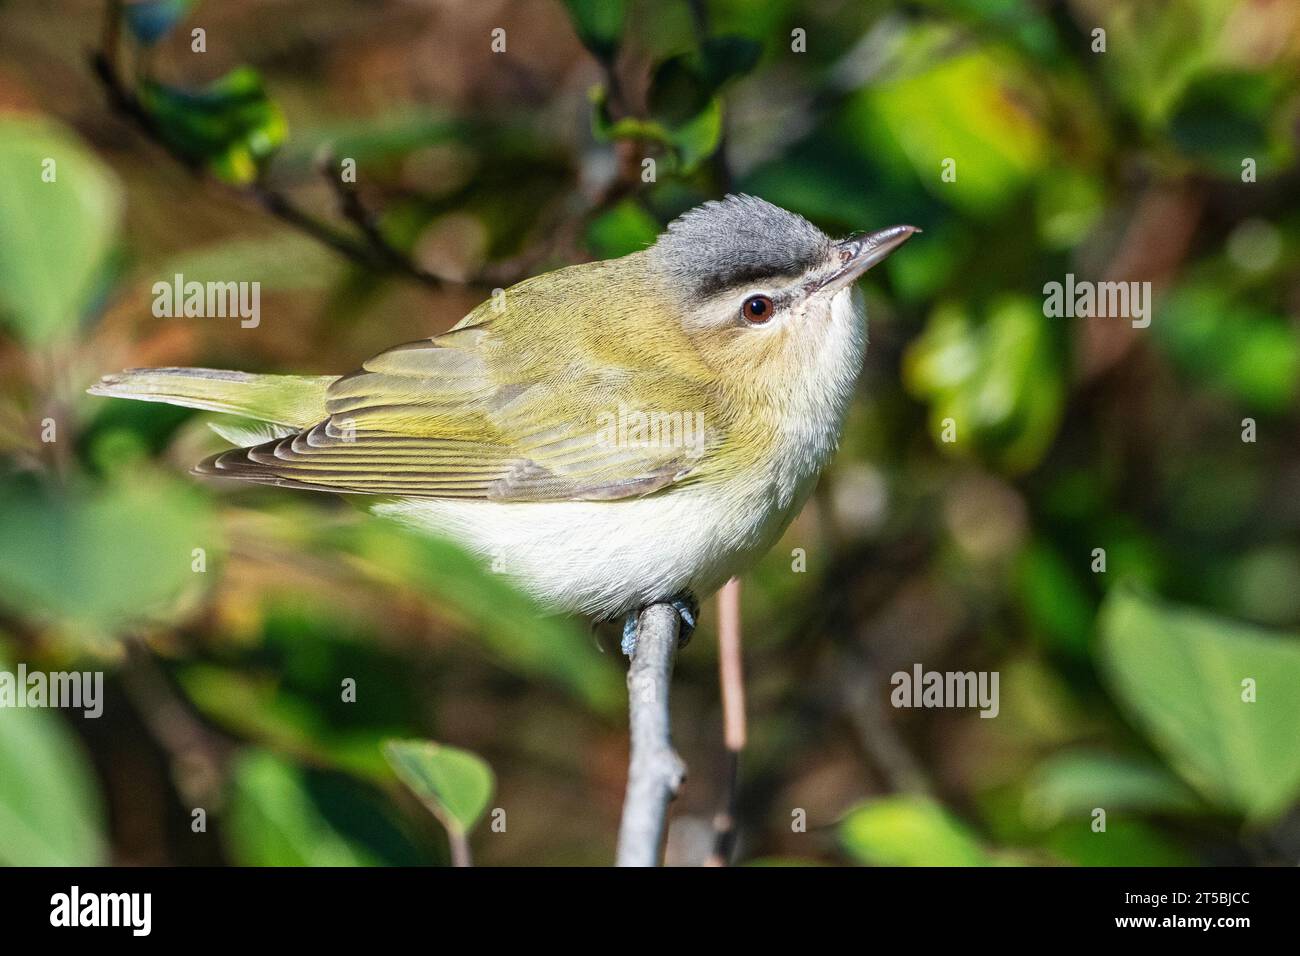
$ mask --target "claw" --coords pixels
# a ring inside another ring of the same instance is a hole
[[[699,611],[698,603],[692,594],[685,593],[672,599],[670,604],[677,612],[681,620],[678,643],[679,648],[685,647],[689,642],[695,630]]]
[[[699,611],[698,603],[691,593],[684,593],[673,598],[668,602],[679,615],[681,622],[678,639],[678,647],[683,648],[688,644],[695,630]],[[640,610],[627,613],[624,619],[621,646],[622,653],[630,660],[635,654],[638,636],[638,623]]]

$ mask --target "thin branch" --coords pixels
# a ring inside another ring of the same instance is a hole
[[[381,272],[400,272],[434,287],[441,285],[441,280],[429,273],[425,279],[408,269],[397,268],[390,262],[384,261],[368,246],[355,240],[305,211],[282,193],[271,189],[260,181],[250,186],[248,192],[267,212],[345,257],[365,267]]]
[[[726,749],[726,773],[722,806],[714,818],[714,849],[707,866],[726,866],[732,861],[737,835],[737,813],[741,754],[747,742],[743,665],[740,596],[740,580],[734,577],[721,590],[718,597],[719,619],[719,675],[723,709],[724,741]]]
[[[669,803],[679,791],[685,777],[686,767],[671,745],[669,697],[671,675],[678,642],[679,617],[677,611],[668,604],[655,604],[644,609],[639,615],[637,647],[627,675],[631,748],[628,781],[618,841],[617,866],[654,866],[659,865]]]
[[[104,59],[110,72],[115,74],[120,40],[122,8],[122,0],[107,0],[104,20],[102,26],[101,48],[98,56]]]
[[[467,834],[459,828],[448,829],[449,844],[451,853],[452,867],[472,867],[472,857]]]
[[[421,802],[443,826],[448,839],[451,865],[456,868],[467,868],[473,866],[471,850],[468,835],[458,822],[447,814],[443,808],[432,801],[421,797]]]
[[[883,776],[890,791],[928,795],[932,793],[930,781],[923,767],[902,739],[895,724],[890,720],[881,689],[884,682],[870,665],[853,662],[842,666],[839,672],[840,690],[843,706],[858,736],[862,749]]]
[[[374,254],[386,263],[391,270],[404,273],[430,286],[439,286],[443,280],[414,263],[403,251],[394,246],[381,229],[379,214],[367,207],[362,200],[357,184],[344,181],[336,167],[337,158],[328,150],[321,157],[318,164],[322,175],[335,193],[340,213],[365,236]]]

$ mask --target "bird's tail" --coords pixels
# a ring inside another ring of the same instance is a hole
[[[256,374],[201,368],[130,369],[106,377],[88,389],[89,394],[172,404],[235,415],[261,422],[293,429],[306,428],[328,417],[325,406],[327,390],[338,376],[301,376]]]

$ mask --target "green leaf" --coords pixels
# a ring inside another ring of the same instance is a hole
[[[1058,550],[1043,538],[1036,538],[1027,543],[1016,563],[1015,580],[1022,607],[1034,629],[1041,632],[1055,646],[1077,656],[1086,654],[1091,638],[1094,613],[1093,602],[1081,582],[1074,566],[1062,556]]]
[[[175,26],[189,11],[194,4],[194,0],[127,0],[124,9],[126,23],[133,35],[143,44],[152,45],[169,33]]]
[[[661,230],[661,224],[634,199],[629,198],[621,202],[592,221],[586,229],[586,246],[599,258],[615,258],[644,249],[653,244]]]
[[[63,129],[39,120],[0,116],[0,319],[6,319],[29,344],[40,345],[74,331],[96,288],[117,231],[121,210],[121,187],[109,169]]]
[[[593,90],[593,133],[601,140],[640,139],[668,147],[678,172],[687,176],[718,149],[723,131],[723,108],[719,93],[727,82],[752,70],[761,57],[762,45],[756,41],[738,34],[706,38],[696,49],[670,57],[659,64],[652,78],[648,96],[649,118],[623,117],[616,121],[609,116],[606,91],[599,87]]]
[[[323,152],[340,161],[343,157],[354,159],[360,168],[388,170],[404,162],[411,154],[434,147],[446,147],[456,160],[460,158],[459,150],[479,144],[479,140],[497,134],[509,144],[513,143],[513,127],[482,126],[469,119],[454,118],[425,108],[417,109],[396,109],[362,120],[337,120],[296,130],[293,138],[286,143],[280,157],[288,168],[306,167],[315,163]],[[498,149],[498,153],[513,158],[518,150]],[[499,147],[501,143],[494,139],[490,146]],[[538,146],[535,140],[522,145]]]
[[[1032,825],[1043,828],[1054,826],[1070,817],[1086,826],[1094,808],[1104,808],[1109,816],[1118,813],[1191,815],[1204,812],[1206,808],[1202,801],[1168,770],[1148,760],[1097,753],[1066,753],[1051,757],[1035,770],[1027,786],[1024,800],[1025,816]]]
[[[612,62],[617,52],[626,15],[626,3],[622,0],[564,0],[576,33],[582,42],[597,58],[606,63]]]
[[[1035,209],[1038,231],[1046,247],[1056,249],[1069,249],[1083,242],[1091,232],[1104,211],[1105,197],[1101,176],[1066,166],[1047,171],[1036,183]]]
[[[670,142],[675,151],[681,174],[688,175],[693,172],[716,151],[721,141],[723,130],[723,112],[721,100],[715,97],[706,107],[686,122],[669,130]]]
[[[709,36],[701,44],[699,52],[700,76],[711,93],[717,94],[725,84],[750,72],[759,64],[763,51],[762,43],[750,37],[738,34]]]
[[[1169,762],[1170,766],[1207,800],[1256,820],[1274,819],[1286,810],[1300,792],[1300,698],[1300,639],[1192,610],[1159,604],[1122,586],[1110,591],[1099,618],[1102,673],[1118,698]],[[1243,681],[1253,680],[1258,700],[1244,701]]]
[[[233,859],[242,866],[370,866],[380,862],[369,850],[350,841],[328,820],[314,801],[302,772],[298,767],[264,751],[252,750],[239,755],[232,768],[230,802],[226,811],[223,830]]]
[[[593,136],[603,141],[622,139],[642,140],[666,147],[677,171],[685,175],[692,172],[717,149],[722,133],[722,108],[720,100],[714,98],[698,113],[684,121],[680,126],[670,126],[656,119],[644,119],[625,117],[615,121],[608,114],[605,91],[601,88],[592,90],[593,110]]]
[[[72,630],[86,628],[101,635],[110,634],[127,623],[170,617],[184,591],[203,587],[210,575],[194,571],[194,548],[205,548],[208,572],[221,549],[206,501],[197,491],[171,479],[145,474],[129,485],[94,488],[79,484],[75,493],[0,483],[0,604],[29,619],[59,621]]]
[[[480,758],[470,752],[428,741],[413,740],[401,741],[394,740],[384,744],[384,755],[400,780],[448,827],[457,829],[462,833],[470,833],[486,810],[494,788],[494,776],[489,766]]]
[[[709,106],[727,82],[749,72],[757,65],[762,53],[761,43],[747,37],[736,35],[709,37],[696,49],[664,60],[655,70],[649,94],[649,108],[654,117],[670,127],[681,127]]]
[[[851,811],[839,826],[840,840],[852,857],[864,864],[880,866],[988,866],[999,862],[983,846],[971,830],[937,803],[925,798],[905,796],[896,796],[867,801]]]
[[[220,179],[235,184],[246,184],[255,180],[266,161],[279,149],[287,136],[287,127],[280,109],[267,95],[260,74],[249,66],[236,69],[199,91],[188,91],[151,81],[141,83],[140,100],[158,127],[160,136],[182,157],[193,163],[205,165]]]
[[[11,866],[90,866],[105,863],[105,843],[103,809],[94,773],[74,734],[64,725],[62,716],[45,709],[7,708],[0,712],[0,864]],[[9,662],[0,657],[0,669],[14,672]]]

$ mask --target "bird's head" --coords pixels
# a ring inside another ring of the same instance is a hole
[[[685,332],[703,359],[723,376],[750,391],[769,392],[793,381],[806,382],[857,375],[865,339],[864,316],[852,290],[857,279],[919,230],[904,224],[835,241],[802,217],[750,195],[732,196],[698,206],[677,219],[645,254],[652,270],[668,289]]]

